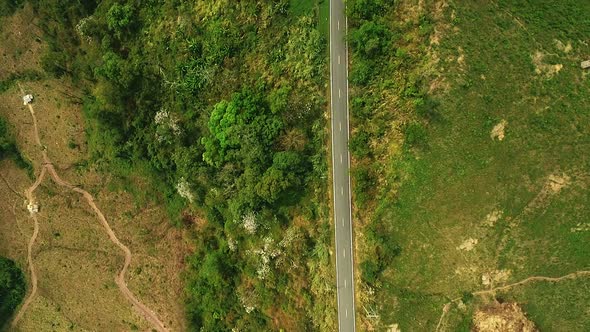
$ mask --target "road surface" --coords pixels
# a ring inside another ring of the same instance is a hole
[[[346,32],[346,21],[344,0],[330,0],[330,65],[331,87],[331,118],[332,140],[333,188],[336,255],[338,315],[339,332],[355,331],[354,283],[351,202],[349,167],[350,163],[348,148],[349,131],[348,108],[348,98],[347,45],[345,40]]]

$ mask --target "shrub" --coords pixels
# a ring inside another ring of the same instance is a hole
[[[375,71],[375,67],[373,63],[369,61],[365,60],[360,60],[351,68],[349,78],[351,83],[362,86],[368,85],[374,75]]]
[[[12,260],[0,256],[0,328],[7,323],[15,309],[20,303],[24,297],[25,293],[25,280],[22,272]]]
[[[365,58],[374,59],[383,54],[390,42],[391,38],[391,32],[385,24],[378,22],[372,21],[363,23],[359,28],[350,33],[349,37],[354,53]]]
[[[427,134],[426,130],[422,124],[417,122],[412,122],[406,127],[405,134],[405,143],[411,146],[418,146],[422,145],[426,143]]]
[[[371,154],[371,150],[369,144],[370,139],[370,135],[364,129],[360,129],[355,133],[353,134],[349,143],[349,147],[351,152],[355,157],[362,158],[369,156]]]
[[[372,260],[366,260],[362,262],[360,266],[361,270],[361,276],[363,280],[364,281],[369,284],[375,284],[378,278],[381,273],[381,268],[378,263]]]

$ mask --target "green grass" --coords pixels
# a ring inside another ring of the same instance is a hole
[[[330,4],[330,0],[319,0],[319,21],[318,28],[320,32],[326,39],[327,40],[329,40],[329,30]]]
[[[316,0],[290,0],[290,2],[289,6],[292,14],[295,16],[309,15],[312,11],[316,2]]]
[[[527,3],[512,1],[484,2],[455,2],[447,11],[446,20],[450,21],[450,10],[457,11],[453,25],[459,32],[447,31],[440,48],[441,66],[451,87],[449,92],[435,96],[440,103],[434,119],[429,120],[424,146],[406,150],[402,155],[391,160],[389,167],[399,180],[383,191],[373,220],[391,231],[403,251],[386,272],[377,300],[386,303],[382,311],[383,324],[399,323],[402,330],[434,330],[446,298],[455,298],[463,293],[483,289],[480,275],[491,270],[511,270],[508,282],[515,282],[532,275],[559,276],[590,267],[590,232],[571,232],[578,223],[585,223],[590,212],[589,178],[585,175],[590,169],[589,145],[590,141],[590,83],[578,64],[590,53],[590,46],[581,42],[590,32],[587,15],[590,3],[571,1],[539,1]],[[587,308],[590,302],[587,292],[590,282],[588,278],[575,281],[576,286],[539,284],[508,292],[504,297],[521,303],[541,330],[583,331],[590,329],[587,313],[573,308]],[[569,184],[557,194],[540,196],[551,174],[570,176]],[[544,65],[564,65],[557,74],[536,73],[533,57],[537,51],[545,54]],[[490,131],[503,119],[507,121],[506,137],[502,142],[491,140]],[[503,216],[493,228],[481,223],[495,209],[503,211]],[[466,238],[476,238],[480,241],[472,252],[464,252],[456,249]],[[449,330],[463,330],[468,325],[468,318],[458,316],[450,320]],[[573,45],[568,54],[558,48],[555,40]],[[465,57],[463,66],[456,61],[461,53]]]
[[[309,15],[314,16],[314,12],[317,11],[318,25],[318,29],[324,38],[328,41],[329,35],[329,0],[290,0],[289,7],[292,15],[296,17],[300,16]]]

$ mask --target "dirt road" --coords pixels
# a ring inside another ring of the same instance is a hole
[[[86,191],[69,183],[61,179],[40,140],[35,113],[31,103],[28,106],[33,122],[35,140],[38,146],[42,151],[43,162],[41,172],[36,181],[31,187],[26,190],[25,195],[29,203],[35,202],[33,193],[42,181],[47,171],[48,171],[55,183],[78,193],[82,194],[96,214],[108,235],[110,240],[122,250],[125,257],[125,261],[123,267],[115,278],[115,282],[123,294],[133,305],[135,309],[159,331],[168,331],[164,325],[153,311],[137,299],[131,291],[129,290],[125,281],[125,275],[131,262],[132,256],[131,252],[127,246],[120,242],[103,214],[95,203],[92,195]],[[31,291],[12,323],[14,328],[36,295],[37,287],[37,277],[32,258],[32,249],[38,234],[39,225],[35,213],[30,213],[34,223],[34,231],[29,242],[27,255],[28,263],[31,275]],[[25,93],[20,83],[19,86],[23,96]]]

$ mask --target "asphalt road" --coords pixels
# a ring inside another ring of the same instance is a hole
[[[330,0],[330,64],[331,86],[331,117],[332,139],[333,187],[335,228],[337,287],[338,311],[338,323],[340,332],[349,331],[355,331],[354,281],[351,203],[350,180],[349,171],[350,159],[348,149],[349,132],[348,97],[347,45],[345,40],[347,21],[346,21],[344,0]]]

